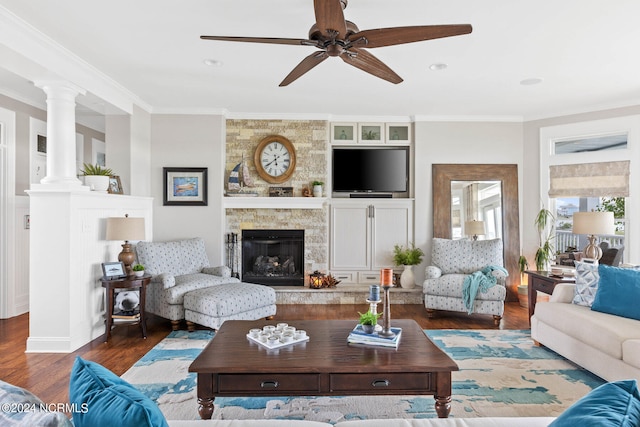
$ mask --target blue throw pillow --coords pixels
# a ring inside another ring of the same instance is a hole
[[[616,315],[633,319],[640,320],[640,306],[637,301],[640,301],[640,271],[609,266],[607,265],[601,265],[598,267],[599,281],[597,292],[592,306],[592,310]]]
[[[71,403],[79,407],[86,408],[86,411],[77,411],[73,413],[73,420],[75,427],[95,426],[106,427],[168,427],[166,420],[156,404],[131,385],[99,364],[77,357],[75,361],[71,372],[69,398]]]
[[[603,384],[592,391],[572,405],[550,424],[549,427],[599,427],[603,426],[612,427],[635,427],[640,425],[640,395],[637,387],[636,380],[625,380]]]

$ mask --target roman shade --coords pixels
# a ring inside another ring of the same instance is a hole
[[[630,161],[614,161],[610,162],[575,164],[550,166],[550,182],[549,197],[553,198],[564,197],[629,197],[629,177]]]

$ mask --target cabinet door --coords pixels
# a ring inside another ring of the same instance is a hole
[[[371,244],[370,237],[370,221],[369,217],[370,209],[367,203],[362,205],[340,206],[332,206],[331,211],[331,234],[330,269],[342,270],[369,269],[370,251]]]
[[[409,204],[394,205],[384,206],[376,205],[372,222],[373,233],[372,252],[372,269],[389,268],[394,267],[393,258],[393,253],[394,245],[402,245],[406,247],[412,242],[413,236],[413,223],[412,210]]]

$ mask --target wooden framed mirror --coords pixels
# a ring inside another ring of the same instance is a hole
[[[518,180],[517,164],[434,164],[432,168],[433,220],[433,237],[452,239],[451,188],[452,181],[500,181],[502,197],[502,221],[503,257],[504,267],[510,272],[507,281],[507,301],[518,301],[517,289],[519,274],[518,260],[520,252],[519,233]]]

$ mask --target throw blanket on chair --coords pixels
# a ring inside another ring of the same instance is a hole
[[[484,293],[488,292],[488,289],[496,285],[497,281],[497,277],[492,274],[495,271],[501,271],[508,277],[508,271],[502,267],[493,265],[490,265],[479,271],[473,273],[466,277],[463,283],[463,302],[469,315],[473,313],[474,303],[478,290]]]

